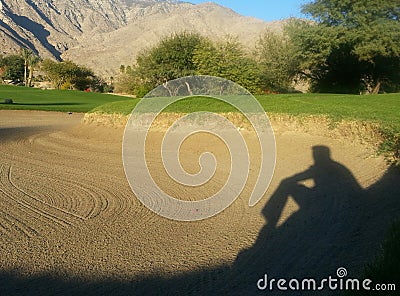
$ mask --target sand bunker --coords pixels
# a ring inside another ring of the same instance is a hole
[[[276,170],[271,186],[259,204],[252,208],[247,207],[248,194],[255,177],[251,174],[246,187],[237,201],[221,214],[207,220],[187,223],[167,220],[151,212],[136,199],[126,180],[122,164],[121,149],[123,129],[102,127],[82,123],[83,115],[45,112],[0,111],[0,294],[8,295],[17,292],[27,295],[84,294],[88,295],[189,294],[257,294],[257,280],[267,273],[272,277],[328,277],[343,265],[355,277],[374,256],[389,225],[399,212],[400,176],[396,170],[388,167],[384,159],[375,155],[372,146],[345,139],[334,139],[335,134],[315,133],[283,124],[276,126],[276,133],[278,157]],[[213,194],[223,183],[229,166],[223,163],[213,181],[202,189],[176,187],[161,168],[158,146],[163,133],[155,132],[149,137],[153,147],[147,151],[152,173],[160,186],[184,198],[190,198],[195,190]],[[198,169],[197,154],[212,140],[204,136],[186,144],[181,156],[184,168],[195,173]],[[218,143],[213,143],[214,152],[226,160],[226,149]]]

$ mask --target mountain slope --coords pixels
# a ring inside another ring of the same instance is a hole
[[[4,43],[4,47],[0,48],[3,53],[17,51],[21,46],[29,48],[45,57],[51,56],[60,59],[62,53],[66,51],[69,47],[78,44],[79,37],[85,34],[94,34],[114,30],[121,26],[126,24],[124,10],[113,0],[104,1],[100,0],[76,0],[72,1],[60,0],[55,1],[49,0],[6,0],[8,1],[0,0],[0,37]]]
[[[6,0],[0,0],[0,36],[1,44],[0,53],[17,52],[20,47],[27,47],[44,57],[52,57],[58,59],[69,59],[92,68],[98,73],[104,76],[111,76],[121,64],[132,64],[137,53],[145,48],[155,44],[163,37],[178,32],[186,31],[197,32],[214,39],[222,38],[228,34],[236,36],[245,44],[253,44],[263,30],[268,26],[273,29],[279,30],[282,22],[267,23],[257,19],[242,16],[227,8],[211,3],[195,5],[187,2],[154,0]]]

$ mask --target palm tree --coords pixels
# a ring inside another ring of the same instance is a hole
[[[29,61],[30,56],[34,53],[29,49],[27,48],[22,48],[21,51],[21,55],[24,60],[24,80],[25,86],[28,86],[28,82],[27,77],[28,73]]]
[[[34,71],[36,66],[38,65],[41,60],[42,59],[38,56],[34,54],[31,54],[28,58],[28,59],[29,75],[27,83],[27,86],[32,86],[33,74]]]

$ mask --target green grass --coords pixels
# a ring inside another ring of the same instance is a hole
[[[319,115],[328,116],[333,122],[338,121],[343,119],[377,123],[380,127],[380,132],[383,136],[385,140],[380,147],[380,152],[384,153],[388,152],[394,155],[394,162],[400,164],[400,94],[370,95],[365,96],[353,95],[317,94],[283,94],[281,95],[272,95],[258,96],[257,98],[261,105],[267,113],[272,114],[276,113],[283,114],[288,114],[296,116]],[[206,97],[196,97],[194,98],[184,99],[166,108],[166,112],[190,113],[195,111],[226,112],[234,112],[237,110],[226,103],[219,100]],[[132,100],[128,101],[115,102],[97,107],[90,112],[109,113],[117,113],[129,115],[139,100]]]
[[[299,116],[308,115],[324,115],[329,117],[332,121],[347,120],[354,120],[366,122],[373,122],[379,124],[380,128],[379,132],[383,135],[384,140],[379,149],[379,152],[392,154],[395,158],[390,160],[396,165],[400,166],[400,94],[370,95],[361,96],[357,95],[314,94],[294,94],[292,95],[286,95],[264,96],[258,98],[261,104],[268,113],[285,113]]]
[[[90,113],[96,113],[94,112],[105,114],[113,114],[113,113],[125,115],[129,115],[133,110],[136,105],[139,101],[139,99],[130,99],[132,100],[117,101],[105,104],[97,107],[91,110]]]
[[[399,131],[400,131],[400,94],[372,95],[367,96],[347,95],[317,94],[287,94],[283,95],[274,95],[258,96],[257,99],[265,110],[269,113],[282,113],[294,115],[325,115],[329,117],[333,120],[350,119],[376,122]],[[165,111],[183,113],[190,113],[195,111],[204,110],[212,112],[231,112],[236,110],[233,107],[223,102],[205,97],[197,97],[180,101],[168,107]],[[98,107],[90,112],[130,114],[137,102],[135,99],[130,101],[117,102]]]
[[[224,102],[214,99],[206,97],[196,97],[194,98],[182,99],[182,100],[173,104],[165,109],[164,112],[189,113],[200,111],[206,111],[220,113],[229,112],[233,112],[238,111],[233,107]],[[110,103],[96,108],[89,112],[95,112],[108,114],[117,113],[121,114],[126,115],[130,114],[135,107],[139,100],[134,100],[130,101],[123,101]],[[157,108],[157,106],[149,105],[149,111]],[[152,98],[152,100],[158,100],[158,98]]]
[[[98,106],[111,102],[124,100],[128,101],[133,99],[125,97],[106,94],[94,93],[87,93],[79,91],[59,90],[43,90],[39,89],[4,85],[0,85],[0,109],[15,110],[38,110],[49,111],[72,112],[87,112]],[[5,98],[13,99],[14,104],[3,104]]]
[[[293,94],[291,95],[280,95],[264,96],[258,97],[261,104],[267,112],[276,113],[284,113],[296,115],[326,115],[334,120],[349,119],[378,122],[385,126],[394,128],[400,132],[400,94],[370,95],[361,96],[357,95],[314,94]]]
[[[400,159],[400,94],[370,95],[366,96],[350,95],[318,94],[284,94],[280,95],[272,95],[258,96],[257,99],[268,114],[280,113],[298,116],[315,115],[325,115],[335,121],[343,119],[358,120],[378,123],[381,127],[381,132],[386,139],[381,148],[381,152],[394,152],[396,159]],[[126,97],[95,93],[88,93],[76,91],[46,90],[12,86],[0,85],[0,109],[43,110],[47,111],[115,113],[129,115],[139,100]],[[184,99],[166,108],[166,112],[190,113],[197,111],[224,112],[233,112],[237,110],[226,103],[206,97],[195,97],[197,98]],[[13,99],[14,104],[1,104],[7,98]]]

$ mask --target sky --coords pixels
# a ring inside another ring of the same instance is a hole
[[[214,2],[226,7],[230,8],[242,15],[255,17],[267,21],[271,21],[283,19],[290,17],[301,17],[303,16],[300,11],[301,9],[301,5],[312,1],[308,0],[249,0],[245,1],[241,0],[187,0],[192,3],[197,4],[205,2]]]

